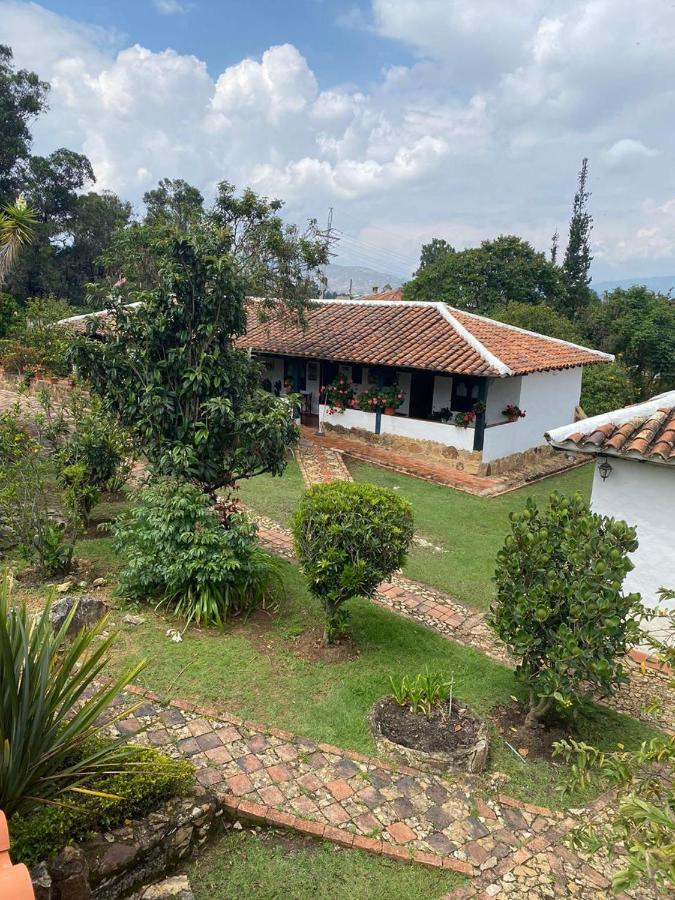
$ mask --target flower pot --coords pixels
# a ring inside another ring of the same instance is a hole
[[[514,423],[518,421],[520,417],[521,416],[516,415],[514,416],[508,416],[507,418],[508,422]]]
[[[384,414],[389,415],[394,415],[396,411],[397,410],[393,407],[385,407],[384,410]]]

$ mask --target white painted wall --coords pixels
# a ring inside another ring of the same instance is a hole
[[[397,412],[402,415],[409,415],[410,392],[411,388],[411,372],[406,372],[396,371],[398,385],[403,391],[405,395],[404,400],[398,408]]]
[[[329,412],[329,407],[323,404],[320,407],[320,418],[327,423],[349,429],[354,428],[362,429],[373,432],[375,431],[375,414],[355,409],[348,409],[341,411]]]
[[[383,414],[381,418],[381,433],[431,441],[469,451],[473,450],[474,428],[459,428],[453,425]],[[375,433],[376,414],[352,409],[328,414],[328,407],[322,404],[320,415],[326,423],[350,429],[358,428]]]
[[[506,420],[501,411],[509,404],[521,405],[520,401],[522,377],[490,378],[488,385],[486,407],[486,425],[503,424]]]
[[[519,407],[526,411],[526,417],[512,423],[501,417],[501,421],[506,423],[486,427],[484,439],[483,463],[545,444],[544,433],[561,424],[573,421],[575,408],[579,402],[581,390],[582,367],[557,371],[536,373],[521,377]],[[491,395],[494,390],[498,400],[503,388],[495,386],[495,381],[491,381],[488,390],[488,410],[491,403]]]
[[[632,558],[635,567],[627,576],[624,583],[625,590],[641,592],[644,604],[653,607],[658,606],[657,592],[660,587],[675,588],[675,543],[672,524],[675,505],[675,467],[606,457],[613,470],[604,482],[598,472],[598,460],[593,481],[591,505],[594,512],[624,520],[636,528],[639,546]],[[664,621],[657,619],[644,625],[652,632],[663,631]],[[671,602],[668,606],[672,609],[675,605]]]
[[[443,408],[451,408],[452,390],[452,377],[440,376],[435,376],[434,380],[433,401],[432,411],[438,411]]]

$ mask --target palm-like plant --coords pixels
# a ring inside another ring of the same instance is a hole
[[[21,807],[40,802],[64,802],[79,794],[96,793],[96,777],[129,768],[129,750],[118,741],[102,740],[109,725],[126,716],[137,706],[111,710],[114,699],[143,668],[144,662],[136,665],[110,682],[97,681],[108,661],[108,652],[116,636],[103,637],[105,618],[91,629],[83,629],[70,641],[66,635],[76,608],[74,607],[58,632],[53,632],[49,616],[49,603],[39,615],[31,617],[24,603],[12,601],[12,577],[5,571],[0,578],[0,806],[9,816]]]
[[[0,286],[4,282],[15,263],[21,247],[32,242],[35,225],[37,224],[37,218],[33,210],[28,207],[23,197],[19,197],[15,204],[5,207],[0,213]]]

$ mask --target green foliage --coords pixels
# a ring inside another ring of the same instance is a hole
[[[414,274],[419,274],[419,272],[428,266],[436,262],[446,254],[455,252],[454,248],[444,239],[434,238],[429,242],[422,245],[420,259],[419,270]]]
[[[512,302],[494,307],[490,313],[490,317],[499,321],[534,332],[574,343],[583,344],[583,338],[577,328],[566,316],[546,303],[528,303],[513,301]]]
[[[71,337],[65,328],[55,326],[56,322],[72,314],[72,308],[65,302],[53,297],[31,298],[21,310],[20,315],[15,318],[6,339],[0,342],[0,364],[9,371],[20,375],[28,373],[37,374],[49,374],[63,377],[69,375],[71,370],[67,358]]]
[[[31,243],[33,239],[35,226],[37,221],[34,211],[27,206],[24,199],[20,198],[16,203],[5,207],[0,212],[0,285],[4,283],[14,266],[22,247]]]
[[[441,703],[449,703],[449,712],[451,716],[454,687],[454,675],[447,679],[443,673],[431,673],[428,669],[423,673],[419,673],[414,677],[406,675],[398,680],[390,677],[390,684],[393,696],[397,704],[402,707],[407,706],[411,712],[423,715],[428,718],[432,716],[435,706]]]
[[[515,236],[501,236],[494,240],[482,242],[481,247],[439,255],[436,260],[418,271],[413,279],[404,286],[404,300],[444,301],[455,307],[490,316],[494,307],[513,302],[536,304],[544,302],[556,307],[564,297],[564,287],[560,270],[527,242]]]
[[[618,361],[628,371],[636,393],[636,399],[646,399],[655,394],[675,388],[675,300],[668,296],[654,292],[643,286],[636,286],[626,289],[618,288],[606,294],[601,303],[592,310],[588,320],[588,330],[596,343],[617,356]]]
[[[511,514],[511,532],[496,559],[497,598],[486,620],[519,661],[516,672],[530,690],[530,707],[526,722],[530,725],[545,715],[555,702],[568,708],[596,690],[607,695],[627,680],[622,663],[626,650],[642,636],[639,621],[644,614],[639,594],[624,594],[621,589],[625,576],[633,567],[627,555],[638,547],[635,530],[623,522],[592,513],[580,493],[568,498],[554,493],[543,511],[530,498],[522,512]]]
[[[199,220],[204,214],[204,199],[200,191],[182,179],[173,179],[165,178],[160,180],[157,188],[146,192],[143,196],[143,201],[146,206],[145,224],[150,225],[161,225],[173,224],[182,230],[186,230],[189,226]]]
[[[19,405],[0,414],[0,548],[4,550],[15,548],[25,558],[35,563],[44,575],[53,575],[69,571],[79,522],[71,520],[62,525],[53,515],[53,499],[48,490],[48,482],[52,472],[49,461],[37,440],[30,435],[20,417]]]
[[[586,415],[593,416],[629,405],[637,400],[635,385],[628,371],[618,362],[606,364],[583,367],[582,390],[580,404]]]
[[[352,405],[355,396],[354,383],[343,375],[338,375],[330,384],[325,387],[324,403],[328,406],[330,412],[337,411],[341,411]]]
[[[586,188],[588,160],[584,157],[578,179],[578,188],[574,198],[572,216],[570,221],[568,241],[562,267],[566,290],[564,311],[573,320],[577,320],[582,312],[593,302],[594,295],[590,288],[590,265],[592,261],[590,250],[590,236],[592,231],[593,219],[587,208],[590,195]]]
[[[144,815],[171,798],[185,794],[193,782],[192,767],[185,760],[175,760],[149,748],[131,747],[127,759],[128,772],[114,774],[103,773],[91,781],[99,795],[80,795],[76,806],[63,804],[43,806],[13,816],[10,822],[13,861],[30,867],[60,851],[69,841],[86,839],[93,830],[110,830],[128,819]]]
[[[396,384],[388,386],[374,386],[362,392],[357,396],[356,401],[358,408],[367,412],[372,412],[381,411],[387,408],[396,409],[400,406],[406,395]]]
[[[70,641],[66,635],[77,607],[72,609],[59,631],[54,634],[49,616],[49,602],[38,616],[31,615],[24,602],[15,602],[11,595],[11,576],[5,571],[0,582],[0,770],[0,807],[9,815],[36,803],[75,800],[91,789],[91,779],[115,766],[124,768],[128,754],[127,748],[111,742],[91,743],[104,734],[108,724],[129,715],[129,708],[110,709],[118,695],[143,668],[143,663],[126,670],[109,684],[100,686],[96,681],[106,667],[115,635],[103,636],[107,623],[105,618],[91,629],[83,629]]]
[[[273,559],[259,549],[256,538],[256,528],[242,513],[213,506],[208,497],[197,488],[187,483],[163,480],[140,490],[130,511],[113,525],[114,548],[124,554],[125,564],[119,579],[119,590],[125,596],[142,601],[152,598],[172,608],[175,613],[188,621],[223,626],[231,616],[248,613],[258,606],[271,603],[280,585],[278,567]]]
[[[0,340],[4,338],[13,324],[18,312],[18,306],[15,299],[9,294],[0,292]]]
[[[329,644],[333,639],[335,627],[344,627],[341,605],[354,596],[372,597],[379,583],[403,565],[413,537],[413,514],[411,505],[390,490],[369,485],[345,482],[316,485],[305,493],[291,521],[296,550],[310,592],[324,604],[327,619],[325,639]]]
[[[280,474],[285,467],[287,447],[298,439],[289,402],[260,389],[260,365],[232,344],[246,330],[245,286],[226,250],[231,241],[225,231],[200,227],[181,237],[171,233],[160,239],[141,231],[140,235],[161,265],[156,287],[148,291],[133,291],[131,282],[106,290],[104,302],[110,307],[115,331],[115,340],[92,340],[102,327],[100,320],[92,320],[89,334],[74,341],[72,359],[109,410],[143,450],[154,473],[198,482],[209,492],[264,471]],[[130,254],[145,251],[128,244]],[[131,309],[126,303],[138,300],[141,305]]]

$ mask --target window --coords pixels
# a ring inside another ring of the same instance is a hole
[[[469,377],[453,376],[452,385],[451,406],[452,412],[467,412],[471,411],[480,398],[480,380],[475,378]]]

